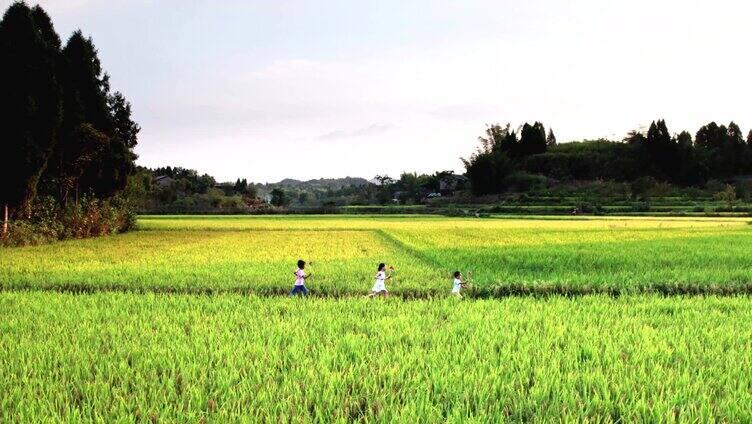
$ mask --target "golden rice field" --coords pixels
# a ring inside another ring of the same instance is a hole
[[[315,275],[307,284],[315,296],[337,296],[361,294],[369,291],[378,262],[393,264],[397,270],[388,287],[395,294],[411,297],[441,296],[451,288],[450,271],[474,271],[473,289],[467,293],[481,297],[525,293],[583,294],[596,292],[615,293],[752,293],[752,228],[747,219],[671,218],[517,219],[479,219],[434,217],[284,216],[280,217],[141,217],[138,232],[108,237],[5,250],[0,257],[0,283],[4,289],[37,288],[80,291],[115,290],[196,293],[227,292],[265,294],[284,294],[290,289],[296,260],[302,258],[315,264],[307,270]]]
[[[751,422],[752,412],[752,227],[746,219],[668,218],[513,219],[376,216],[285,216],[281,217],[141,217],[137,232],[108,237],[0,250],[0,422],[194,422],[406,422]],[[286,298],[298,258],[312,262],[309,299]],[[379,261],[397,268],[387,285],[393,295],[390,299],[366,299]],[[473,271],[474,277],[462,300],[450,296],[450,271]]]

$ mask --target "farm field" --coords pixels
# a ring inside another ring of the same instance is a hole
[[[99,421],[201,422],[373,421],[382,422],[502,422],[506,421],[745,422],[752,420],[752,301],[745,297],[661,297],[656,295],[559,297],[509,297],[504,299],[459,301],[455,299],[413,300],[317,299],[297,300],[225,294],[216,296],[118,293],[75,294],[21,291],[0,293],[0,422]]]
[[[234,216],[145,217],[139,219],[139,231],[122,235],[5,250],[0,257],[0,288],[5,289],[45,289],[79,291],[117,290],[143,292],[285,294],[292,286],[292,272],[299,257],[312,262],[313,279],[308,283],[313,295],[337,297],[365,294],[370,288],[378,262],[393,264],[398,269],[388,287],[394,294],[406,297],[425,297],[446,294],[451,286],[448,275],[453,270],[474,271],[472,296],[489,297],[514,294],[661,293],[667,294],[694,293],[734,294],[752,292],[752,227],[747,219],[733,218],[450,218],[430,216]]]
[[[752,420],[752,297],[751,227],[747,219],[671,218],[451,218],[431,216],[346,216],[141,217],[138,231],[121,235],[2,250],[0,264],[0,422],[74,421],[219,422],[523,422],[536,421],[705,422],[744,422]],[[286,299],[297,258],[313,261],[310,299]],[[388,282],[393,298],[365,300],[377,264],[383,261],[396,266],[395,279]],[[464,300],[449,298],[449,271],[473,269],[475,278]]]

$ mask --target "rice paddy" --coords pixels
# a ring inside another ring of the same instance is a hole
[[[498,300],[458,301],[454,299],[404,301],[334,300],[262,298],[237,295],[205,296],[106,293],[76,295],[55,293],[5,293],[0,294],[0,391],[0,422],[36,422],[52,417],[66,421],[118,421],[126,418],[164,422],[293,421],[330,422],[389,422],[620,421],[624,422],[695,421],[745,422],[752,419],[752,335],[750,299],[735,298],[685,298],[584,296],[578,299],[514,297]]]
[[[0,251],[0,422],[583,422],[747,422],[752,420],[752,297],[751,227],[745,219],[649,218],[540,219],[407,217],[141,217],[139,232]],[[366,299],[378,262],[393,264],[397,271],[387,285],[394,296],[389,299]],[[309,260],[309,299],[287,299],[298,258]],[[451,270],[473,271],[474,279],[463,300],[449,297]]]
[[[202,293],[284,294],[292,285],[291,274],[299,257],[314,264],[307,269],[315,275],[308,285],[313,295],[335,297],[363,294],[369,290],[377,264],[384,261],[397,269],[390,291],[406,297],[439,296],[451,287],[450,271],[474,271],[474,290],[467,293],[481,297],[525,293],[583,294],[588,293],[752,293],[752,227],[743,219],[499,219],[463,219],[426,217],[143,217],[140,222],[141,231],[117,236],[6,250],[0,257],[0,287],[7,289],[56,289],[78,291],[112,290]]]

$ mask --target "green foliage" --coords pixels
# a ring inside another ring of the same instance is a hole
[[[7,205],[17,210],[19,216],[28,217],[37,192],[37,185],[49,159],[51,150],[55,144],[57,132],[60,125],[61,99],[59,82],[57,76],[57,61],[60,46],[48,17],[38,6],[32,11],[24,2],[16,2],[9,7],[0,23],[0,109],[0,124],[3,134],[0,140],[0,205]]]
[[[72,421],[231,422],[368,422],[750,422],[752,406],[749,341],[752,336],[752,302],[747,298],[669,298],[650,296],[560,298],[511,298],[489,301],[442,299],[407,302],[396,300],[264,299],[237,295],[189,296],[110,293],[78,294],[0,292],[0,389],[3,393],[0,422]]]
[[[528,156],[534,154],[544,153],[548,146],[545,129],[542,123],[536,122],[532,125],[525,123],[522,128],[519,146],[519,153],[523,156]]]
[[[548,179],[544,176],[531,174],[524,172],[514,172],[506,178],[505,182],[511,191],[516,192],[528,192],[545,187]]]
[[[554,134],[552,129],[549,129],[549,130],[548,134],[546,138],[546,142],[547,148],[549,148],[557,145],[557,140]]]
[[[627,182],[645,178],[652,178],[659,182],[683,186],[701,187],[710,179],[729,179],[733,176],[752,173],[752,142],[745,143],[740,127],[732,121],[727,127],[712,122],[699,129],[693,142],[691,135],[684,130],[673,138],[664,120],[652,121],[646,134],[636,131],[629,132],[623,143],[606,140],[597,140],[556,144],[552,132],[546,138],[543,125],[537,122],[533,125],[523,124],[522,137],[518,143],[509,126],[503,127],[496,125],[487,128],[485,136],[480,138],[481,148],[470,160],[465,160],[466,169],[474,184],[482,187],[473,189],[476,194],[501,193],[511,188],[508,184],[491,182],[499,180],[493,172],[505,175],[517,171],[539,174],[559,181],[596,180],[600,179]],[[510,160],[494,164],[492,152],[504,151]]]
[[[284,190],[280,189],[274,189],[271,193],[271,204],[278,207],[283,207],[289,204],[289,200]]]
[[[509,156],[515,156],[519,152],[519,148],[516,135],[508,123],[507,126],[493,125],[488,127],[486,131],[486,137],[479,137],[481,145],[475,153],[468,159],[462,159],[466,168],[466,173],[471,182],[473,194],[480,195],[491,194],[503,192],[506,187],[506,178],[513,170],[513,163]]]
[[[728,210],[732,210],[734,202],[737,200],[737,196],[735,187],[729,184],[727,184],[724,189],[714,194],[714,198],[724,202]]]
[[[620,181],[629,181],[638,178],[638,170],[641,159],[638,150],[632,145],[624,143],[616,143],[605,140],[584,141],[559,144],[551,148],[545,153],[531,156],[523,163],[522,168],[528,172],[546,175],[561,180],[595,180],[600,179]]]
[[[36,245],[54,241],[74,238],[78,239],[120,233],[135,229],[136,223],[136,216],[131,209],[128,201],[120,196],[105,200],[83,197],[76,203],[72,202],[65,206],[61,206],[54,198],[47,196],[39,197],[32,207],[34,212],[31,219],[11,221],[8,234],[4,237],[0,237],[0,246],[17,246]]]
[[[140,127],[131,120],[131,106],[120,93],[111,94],[107,75],[103,72],[94,43],[77,31],[71,36],[63,49],[49,17],[40,6],[30,9],[24,2],[16,2],[9,7],[0,23],[0,103],[0,126],[3,131],[0,168],[0,204],[18,210],[14,215],[15,238],[19,240],[50,239],[45,226],[37,224],[44,219],[33,216],[37,211],[33,208],[39,189],[44,196],[55,196],[63,212],[54,214],[58,218],[77,225],[77,208],[89,213],[109,212],[109,207],[102,209],[99,204],[116,204],[108,201],[125,188],[136,157],[133,152]],[[77,229],[69,229],[72,234],[104,233],[104,229]],[[20,235],[28,229],[41,231],[37,238]],[[111,217],[91,217],[96,222],[108,222]],[[87,204],[79,204],[80,195],[90,199]],[[128,214],[127,209],[118,214]]]

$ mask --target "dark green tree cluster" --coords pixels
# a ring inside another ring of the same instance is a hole
[[[538,121],[531,125],[526,123],[522,126],[519,137],[509,124],[503,126],[496,124],[487,127],[485,137],[479,137],[481,147],[468,159],[463,159],[468,177],[471,181],[474,194],[482,195],[503,192],[507,187],[508,177],[520,163],[524,162],[529,156],[545,153],[549,147],[556,147],[556,138],[551,130],[547,135],[544,125]]]
[[[464,160],[468,177],[472,182],[474,194],[502,193],[509,188],[510,175],[520,172],[543,175],[559,180],[597,180],[632,181],[645,177],[682,186],[701,186],[711,179],[729,179],[735,176],[752,173],[752,130],[745,139],[739,126],[733,122],[726,126],[712,122],[700,128],[693,137],[687,130],[674,135],[670,132],[664,120],[653,121],[646,133],[631,131],[622,142],[603,140],[557,144],[552,131],[547,136],[541,123],[523,125],[520,139],[508,124],[504,127],[497,125],[489,126],[484,137],[480,137],[480,148],[470,159]]]
[[[31,8],[23,2],[16,2],[9,7],[0,23],[0,124],[3,135],[0,139],[0,202],[11,215],[22,218],[31,217],[34,201],[39,193],[52,195],[63,205],[84,195],[102,199],[110,198],[126,186],[128,176],[133,170],[136,157],[134,153],[139,127],[131,118],[131,106],[121,93],[111,93],[107,74],[103,72],[96,49],[91,39],[76,31],[63,46],[48,15],[39,5]]]
[[[635,132],[630,133],[625,140],[632,149],[631,156],[635,158],[636,166],[632,173],[636,177],[649,177],[683,186],[701,186],[710,179],[728,179],[735,176],[752,172],[752,144],[745,142],[742,132],[738,125],[732,122],[727,126],[711,122],[698,129],[693,141],[691,134],[685,131],[672,135],[663,119],[652,122],[645,135]]]
[[[279,188],[276,188],[271,191],[271,204],[278,207],[283,207],[289,204],[290,199],[288,197],[285,191]]]
[[[173,179],[177,188],[187,194],[205,194],[211,188],[215,187],[217,183],[214,177],[205,173],[200,175],[197,170],[178,167],[172,167],[168,166],[156,168],[150,171],[154,177],[165,176]]]
[[[249,198],[254,198],[257,196],[257,192],[256,188],[253,183],[249,184],[246,178],[241,179],[237,179],[233,187],[234,194]]]
[[[432,174],[422,174],[406,172],[401,174],[399,179],[395,180],[385,175],[377,175],[374,179],[379,184],[360,187],[360,197],[359,201],[362,203],[374,203],[384,204],[389,203],[396,199],[402,204],[413,203],[418,203],[430,193],[440,192],[440,183],[441,179],[454,173],[453,171],[447,170],[445,171],[439,171]]]

